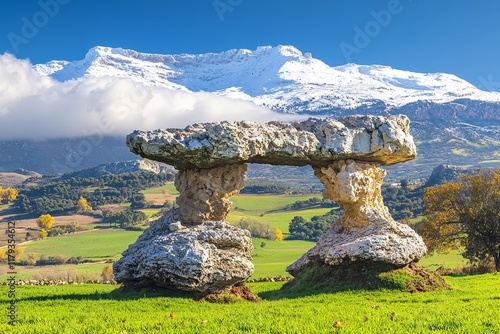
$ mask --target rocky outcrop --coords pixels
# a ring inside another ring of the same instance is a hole
[[[113,264],[116,281],[135,286],[143,287],[154,286],[193,292],[214,293],[224,291],[227,287],[244,283],[248,277],[252,275],[254,266],[251,261],[251,254],[253,247],[250,232],[232,226],[220,221],[209,221],[191,228],[186,228],[178,220],[177,210],[172,210],[143,233],[136,242],[125,251],[122,258]]]
[[[337,119],[311,119],[290,124],[281,122],[270,122],[265,124],[253,122],[226,122],[195,124],[182,129],[174,129],[150,131],[136,131],[127,137],[127,144],[132,152],[140,155],[145,158],[170,164],[181,170],[185,169],[210,168],[235,164],[256,163],[301,166],[305,165],[324,166],[336,160],[347,159],[377,162],[383,165],[389,165],[413,159],[416,155],[416,149],[412,137],[409,132],[409,120],[405,115],[384,117],[380,116],[350,116]]]
[[[384,205],[380,190],[386,172],[379,165],[389,165],[413,159],[417,153],[409,129],[409,119],[404,116],[350,116],[339,119],[313,119],[292,123],[272,122],[265,124],[249,122],[228,122],[195,124],[183,129],[158,130],[150,132],[136,131],[126,138],[132,152],[147,158],[173,165],[180,170],[175,184],[180,193],[177,202],[179,208],[171,211],[143,234],[135,244],[131,245],[114,267],[115,279],[119,282],[143,285],[152,285],[205,293],[220,292],[244,281],[252,274],[253,268],[250,261],[251,241],[249,233],[223,223],[232,205],[228,198],[242,190],[246,163],[262,163],[279,165],[312,166],[316,175],[325,186],[324,197],[332,199],[344,208],[344,214],[310,251],[286,270],[295,276],[309,266],[326,265],[334,266],[354,262],[378,263],[401,267],[419,259],[427,252],[422,240],[410,227],[395,222]]]
[[[392,219],[387,209],[384,205],[381,193],[381,185],[386,172],[375,163],[367,163],[348,160],[336,162],[329,166],[315,169],[315,173],[325,186],[324,197],[336,201],[344,210],[344,215],[319,239],[317,244],[297,261],[288,267],[287,271],[295,276],[309,265],[323,263],[333,266],[358,261],[391,264],[395,266],[403,266],[409,263],[417,261],[425,255],[426,247],[421,238],[407,225],[398,223]]]
[[[464,167],[448,165],[440,165],[435,167],[425,185],[425,187],[431,187],[439,185],[448,182],[453,182],[458,181],[461,175],[472,174],[476,171],[475,170]]]
[[[179,192],[178,202],[180,219],[185,225],[200,224],[206,221],[224,221],[231,208],[231,203],[228,198],[235,195],[244,187],[244,176],[247,169],[247,165],[233,165],[206,169],[189,169],[179,171],[174,184]]]

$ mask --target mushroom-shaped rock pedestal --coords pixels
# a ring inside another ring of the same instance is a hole
[[[409,119],[405,116],[350,116],[337,119],[311,119],[295,123],[271,122],[265,124],[252,122],[226,122],[195,124],[183,129],[173,129],[150,131],[136,131],[127,137],[127,144],[133,152],[145,158],[174,165],[179,171],[175,184],[180,194],[177,200],[178,208],[170,211],[141,235],[137,242],[128,248],[114,266],[115,279],[126,284],[164,287],[204,293],[220,292],[234,285],[243,284],[253,271],[251,260],[252,243],[248,232],[223,223],[232,205],[228,198],[238,193],[242,188],[247,163],[302,166],[310,164],[325,187],[324,196],[333,200],[343,207],[345,213],[319,241],[316,246],[286,269],[295,276],[311,264],[324,264],[332,266],[358,261],[402,266],[419,260],[427,251],[421,238],[408,226],[395,222],[384,205],[380,191],[385,172],[379,165],[389,165],[413,159],[417,153],[409,129]]]

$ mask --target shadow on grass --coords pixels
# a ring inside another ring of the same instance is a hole
[[[17,208],[11,208],[4,210],[0,211],[0,222],[5,222],[22,220],[31,219],[37,218],[38,217],[32,214],[21,213],[17,212]]]
[[[118,301],[137,300],[143,298],[163,298],[165,297],[183,299],[196,299],[199,295],[193,293],[163,289],[159,290],[151,290],[145,289],[138,291],[123,291],[121,287],[106,293],[101,293],[96,290],[94,293],[88,292],[90,293],[60,294],[54,294],[43,296],[35,296],[22,298],[18,298],[19,301],[43,301],[66,300],[73,300],[77,301],[86,300],[114,300]]]

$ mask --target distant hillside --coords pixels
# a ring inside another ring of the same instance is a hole
[[[22,168],[44,174],[54,174],[70,172],[94,167],[104,163],[130,160],[139,158],[130,152],[125,144],[125,138],[117,137],[104,137],[97,142],[91,138],[74,138],[45,140],[41,141],[29,140],[16,140],[0,141],[0,172],[10,172]]]
[[[477,171],[477,169],[472,169],[461,167],[454,166],[450,165],[440,165],[433,169],[433,171],[424,187],[430,187],[438,185],[449,182],[457,181],[461,175],[471,174]]]

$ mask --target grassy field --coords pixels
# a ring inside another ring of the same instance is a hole
[[[168,190],[168,194],[174,195],[178,195],[179,194],[174,185],[173,182],[169,182],[163,186],[151,188],[145,190],[139,191],[142,193],[146,195],[149,194],[163,194],[164,189]]]
[[[293,217],[298,216],[302,216],[307,220],[311,219],[313,216],[322,215],[330,211],[332,208],[313,208],[301,210],[285,210],[286,206],[297,201],[302,201],[311,198],[321,198],[321,195],[302,195],[298,196],[282,195],[238,195],[230,199],[233,203],[233,209],[227,217],[228,222],[233,223],[243,218],[249,218],[268,223],[274,228],[281,229],[284,233],[288,233],[288,226]]]
[[[68,258],[72,256],[81,256],[88,259],[102,261],[110,258],[117,260],[128,245],[134,242],[141,233],[137,231],[127,231],[119,229],[88,230],[87,232],[61,236],[28,243],[21,245],[25,248],[23,259],[26,259],[28,253],[36,253],[38,259],[41,254],[49,256],[63,255]],[[229,214],[228,221],[234,222],[242,218],[250,218],[269,223],[273,228],[281,228],[284,232],[288,232],[288,224],[294,216],[300,215],[307,219],[328,212],[330,208],[316,208],[304,210],[288,211],[283,210],[285,206],[299,200],[306,200],[312,196],[266,195],[262,196],[248,195],[239,195],[232,198],[234,206],[240,209]],[[309,249],[313,247],[315,243],[297,240],[279,242],[255,238],[253,255],[255,267],[254,278],[283,275],[288,275],[284,269],[296,260]],[[441,266],[453,268],[464,264],[464,260],[458,252],[447,254],[437,254],[429,258],[422,259],[420,265],[429,269],[435,269]],[[44,267],[43,270],[66,271],[71,270],[80,272],[88,271],[98,275],[101,271],[103,266],[91,266],[82,269],[81,265],[65,265],[54,267]],[[20,268],[20,278],[29,278],[36,274],[42,267],[35,267],[31,269]],[[171,183],[163,187],[148,189],[149,194],[161,193],[165,187],[170,190],[175,189]],[[158,209],[145,209],[144,211],[149,217]],[[0,271],[0,279],[4,279],[8,276]],[[261,247],[263,241],[265,246]],[[91,227],[96,225],[87,225]]]
[[[142,232],[138,231],[126,231],[118,229],[105,229],[101,230],[95,229],[84,232],[48,238],[47,239],[23,244],[24,254],[35,253],[39,256],[42,254],[49,256],[63,255],[67,257],[75,256],[81,256],[84,258],[95,260],[118,259],[129,244],[133,244]]]
[[[305,292],[299,296],[286,294],[279,290],[283,283],[253,283],[248,286],[263,299],[260,303],[240,302],[233,304],[214,304],[196,301],[180,296],[167,296],[156,293],[112,293],[116,286],[96,285],[75,285],[51,287],[17,287],[17,323],[15,330],[4,322],[0,326],[0,333],[54,333],[87,333],[120,333],[124,334],[147,333],[339,333],[500,333],[500,319],[497,314],[500,307],[500,275],[487,274],[478,276],[460,277],[448,277],[447,281],[454,289],[450,291],[445,291],[413,294],[387,290],[365,291],[339,291],[334,293],[309,295]],[[7,304],[7,294],[0,294],[0,302]]]
[[[281,275],[284,276],[291,276],[285,272],[286,267],[295,261],[308,250],[313,247],[315,243],[299,240],[283,241],[279,242],[256,238],[253,238],[254,250],[252,254],[255,270],[252,278],[268,277]],[[261,242],[265,242],[265,246],[261,247]]]
[[[75,264],[54,265],[27,267],[16,267],[16,280],[37,279],[59,279],[67,281],[69,276],[70,280],[75,281],[84,281],[100,279],[100,275],[103,269],[107,264],[101,262],[97,263],[88,263],[75,265]],[[0,281],[6,281],[10,276],[7,272],[7,267],[3,266],[0,270]]]
[[[127,293],[113,292],[118,286],[81,284],[51,287],[29,286],[16,286],[17,326],[13,328],[0,320],[0,333],[116,333],[121,334],[144,333],[384,333],[500,333],[500,319],[497,314],[500,307],[500,273],[462,277],[445,277],[454,290],[414,294],[388,290],[347,290],[330,293],[311,294],[306,291],[293,295],[279,290],[283,283],[249,283],[248,285],[263,301],[256,303],[238,301],[234,304],[213,304],[193,300],[184,296],[145,292]],[[127,246],[135,241],[142,232],[117,229],[93,229],[85,232],[50,238],[24,244],[25,256],[30,252],[49,256],[62,255],[66,257],[79,256],[95,260],[118,259]],[[322,208],[294,211],[283,210],[286,205],[312,196],[264,196],[240,195],[231,199],[238,209],[230,213],[229,222],[245,217],[271,223],[272,227],[287,231],[289,222],[296,214],[308,218],[331,210]],[[255,266],[253,278],[286,275],[285,268],[314,246],[313,242],[296,240],[274,241],[254,238],[253,262]],[[51,277],[98,277],[106,263],[51,266],[29,268],[18,266],[16,279]],[[440,266],[453,267],[465,264],[458,252],[447,254],[437,254],[421,260],[419,265],[432,270]],[[7,286],[0,286],[0,304],[9,303]],[[164,187],[149,189],[147,195],[162,194],[163,189],[173,189],[171,184]],[[0,280],[6,281],[8,276],[5,265],[0,271]],[[7,309],[3,308],[3,319],[7,319]]]
[[[133,243],[141,232],[116,229],[96,230],[88,232],[62,236],[25,244],[23,246],[25,250],[23,258],[29,253],[36,253],[38,258],[42,254],[49,256],[63,255],[68,258],[72,256],[82,256],[89,259],[101,261],[112,258],[116,261],[129,244]],[[253,238],[254,250],[252,254],[255,267],[253,278],[276,276],[290,276],[285,272],[286,267],[292,263],[308,250],[314,246],[314,242],[296,240],[275,241]],[[52,272],[58,273],[72,271],[77,274],[84,273],[99,275],[105,264],[73,265],[68,265],[36,267],[18,267],[18,279],[30,278],[39,273],[49,277]],[[441,266],[452,268],[465,264],[464,259],[456,252],[448,254],[438,254],[422,259],[418,264],[423,267],[432,270]],[[0,281],[9,278],[5,267],[4,270],[0,269]],[[265,243],[264,247],[260,247],[263,241]]]

